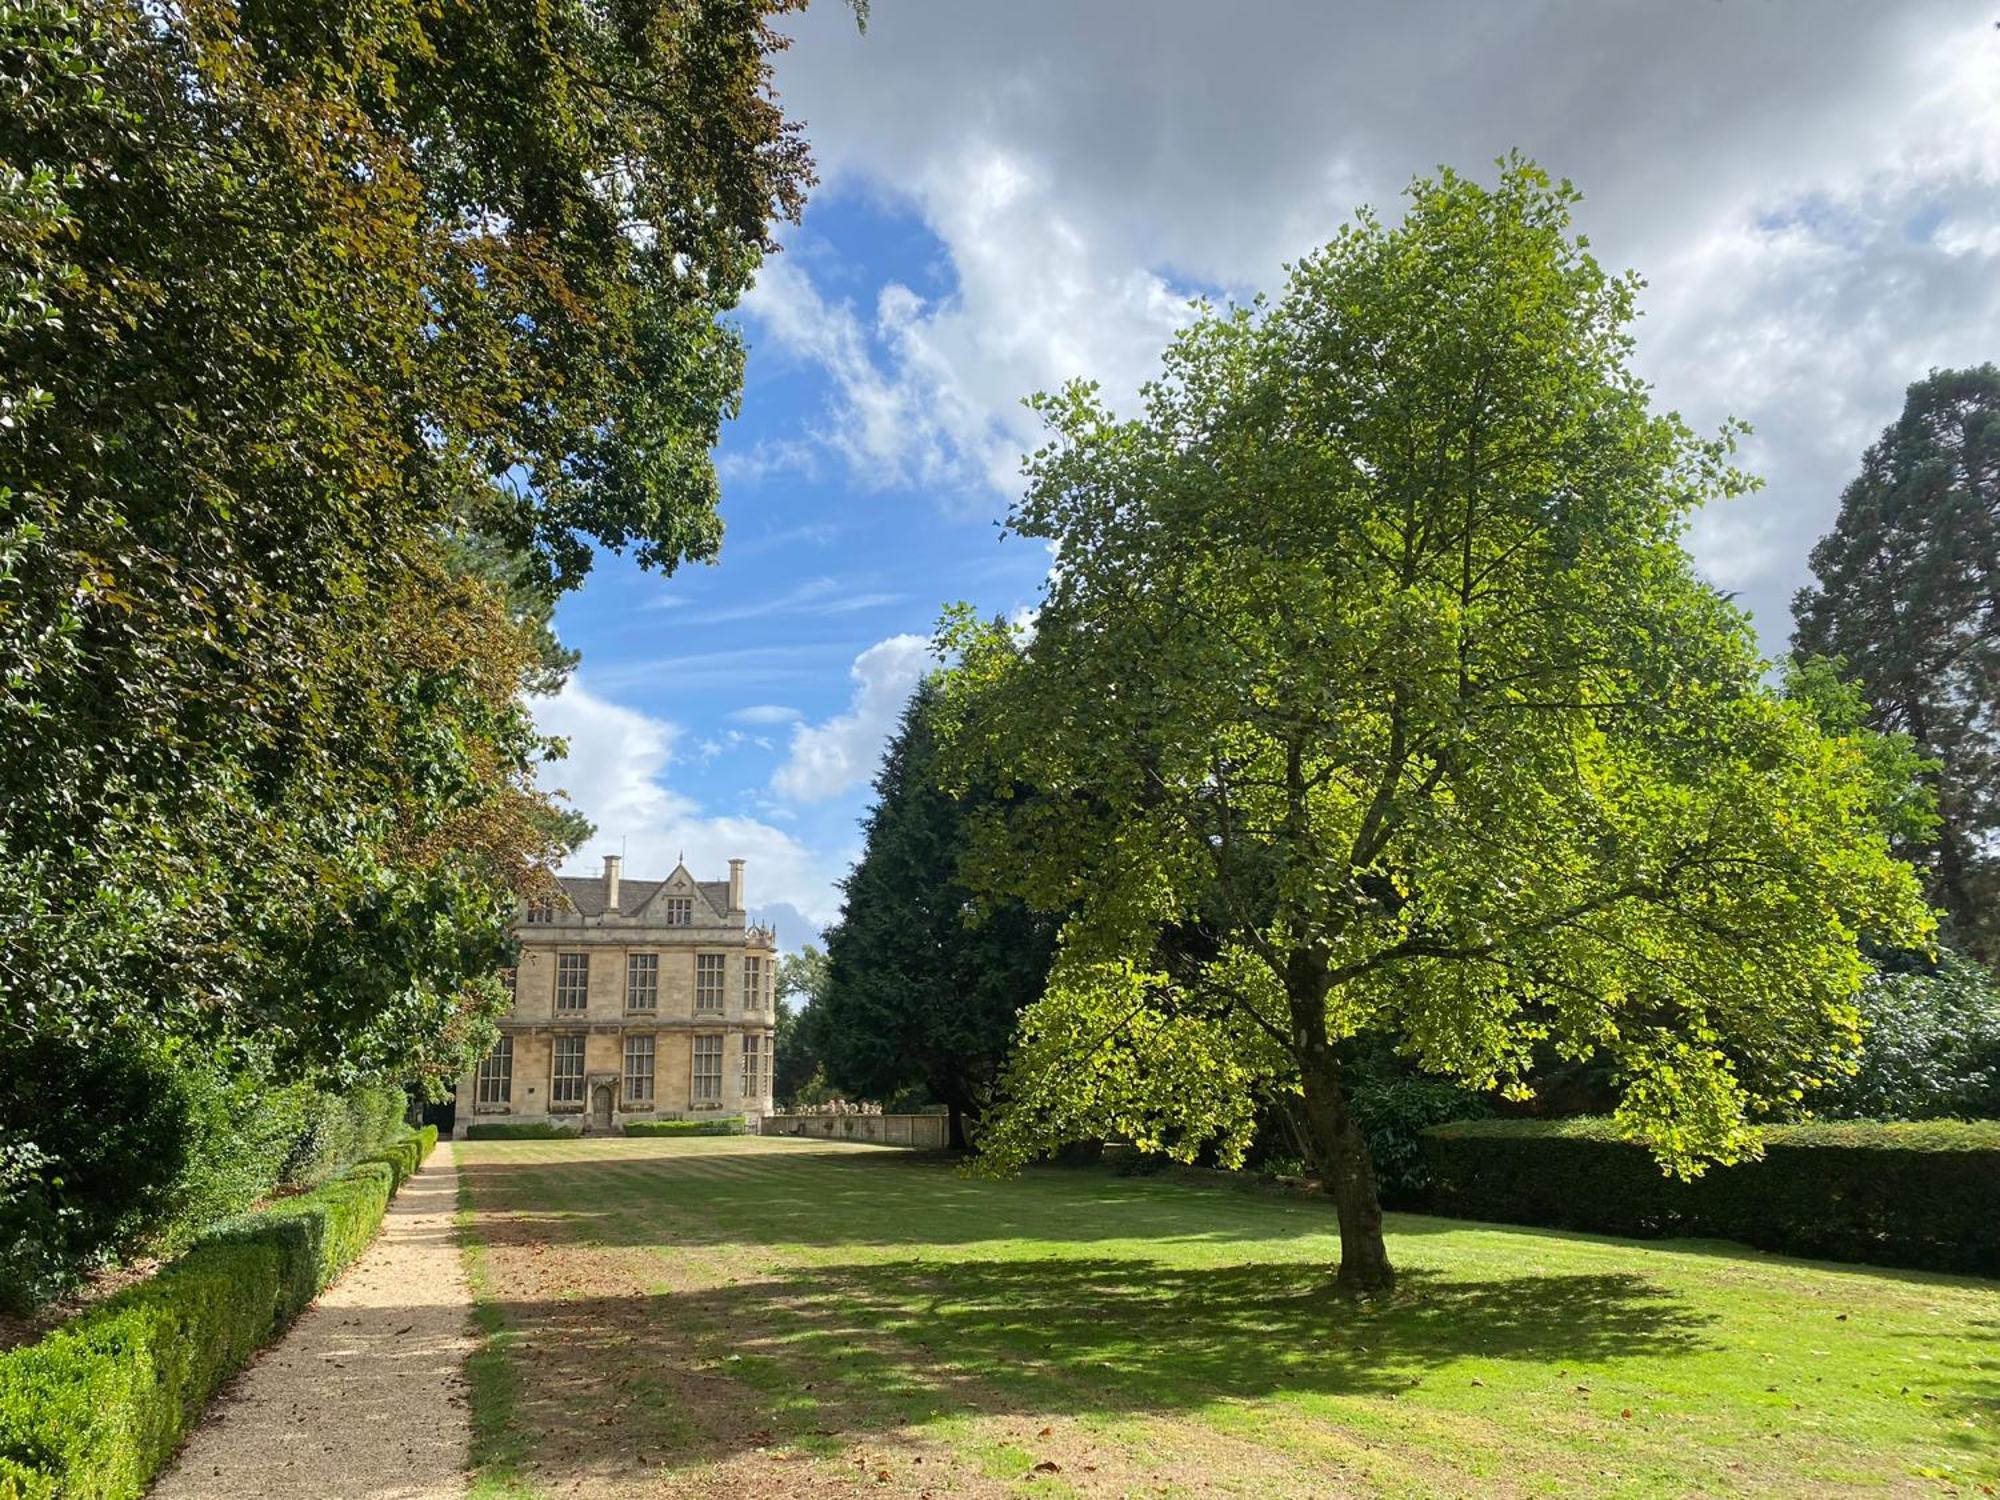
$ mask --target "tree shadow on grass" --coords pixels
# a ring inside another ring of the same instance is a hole
[[[1410,1271],[1393,1300],[1359,1305],[1332,1296],[1326,1267],[1292,1262],[1177,1268],[1142,1259],[1097,1258],[1012,1261],[909,1260],[811,1267],[748,1283],[651,1296],[509,1301],[500,1287],[500,1312],[518,1344],[522,1420],[534,1430],[538,1465],[553,1479],[640,1463],[674,1468],[727,1460],[776,1442],[895,1441],[893,1434],[945,1415],[1170,1414],[1228,1400],[1301,1393],[1400,1399],[1433,1371],[1467,1358],[1578,1365],[1697,1352],[1710,1320],[1639,1276],[1537,1275],[1466,1281]]]
[[[1990,1354],[1970,1370],[1947,1376],[1942,1368],[1938,1371],[1940,1378],[1931,1389],[1917,1389],[1914,1399],[1937,1402],[1939,1409],[1957,1420],[1943,1431],[1944,1441],[1993,1465],[2000,1462],[2000,1362],[1996,1362],[1989,1351],[2000,1351],[2000,1319],[1972,1319],[1963,1327],[1986,1346]],[[1962,1379],[1963,1383],[1955,1388],[1945,1381]],[[1927,1341],[1924,1335],[1902,1335]]]
[[[944,1159],[883,1148],[828,1146],[816,1151],[753,1151],[676,1156],[646,1141],[616,1142],[633,1150],[555,1160],[491,1156],[461,1161],[460,1171],[482,1209],[482,1234],[497,1241],[531,1242],[574,1233],[604,1245],[656,1243],[661,1221],[672,1223],[674,1238],[688,1244],[758,1243],[821,1246],[977,1243],[1017,1235],[1061,1243],[1132,1237],[1153,1242],[1267,1241],[1328,1235],[1336,1231],[1330,1203],[1072,1171],[1033,1172],[1006,1182],[964,1178]],[[617,1213],[615,1203],[638,1190],[659,1201],[658,1218]],[[546,1206],[556,1199],[607,1206],[557,1214]]]

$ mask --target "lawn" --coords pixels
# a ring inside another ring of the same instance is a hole
[[[472,1365],[478,1496],[815,1495],[848,1488],[900,1494],[1384,1495],[1993,1494],[2000,1485],[2000,1282],[1812,1264],[1702,1243],[1649,1244],[1399,1215],[1389,1225],[1402,1288],[1386,1305],[1351,1306],[1327,1294],[1337,1243],[1330,1209],[1318,1201],[1077,1170],[986,1183],[890,1149],[793,1140],[720,1138],[459,1143],[465,1231],[486,1343]]]

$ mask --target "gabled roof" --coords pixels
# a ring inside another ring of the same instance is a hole
[[[600,916],[605,912],[606,883],[601,876],[578,877],[562,876],[557,878],[566,897],[577,912],[585,916]],[[666,882],[623,879],[621,883],[621,912],[629,913],[638,910]]]
[[[729,881],[699,881],[681,864],[664,880],[621,879],[620,913],[629,917],[640,913],[662,892],[670,888],[691,895],[698,895],[717,921],[726,921],[729,913]],[[568,902],[583,917],[598,917],[605,913],[606,884],[602,876],[562,876],[557,878]]]

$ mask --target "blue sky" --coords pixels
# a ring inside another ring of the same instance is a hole
[[[571,792],[600,828],[572,868],[595,869],[603,853],[623,850],[634,875],[662,874],[684,853],[699,875],[716,876],[730,854],[750,848],[752,906],[777,920],[789,946],[806,940],[835,910],[831,883],[853,855],[883,737],[918,674],[935,663],[926,645],[945,604],[967,599],[987,611],[1013,614],[1033,604],[1048,560],[1040,546],[1001,536],[1004,500],[989,483],[936,473],[920,484],[864,473],[842,458],[838,385],[818,363],[763,335],[754,312],[739,317],[751,347],[742,417],[728,426],[715,458],[723,480],[726,535],[721,562],[664,576],[602,554],[585,588],[562,603],[557,629],[584,662],[565,704],[543,718],[572,739],[577,753],[544,779]],[[892,285],[948,299],[956,284],[947,250],[906,207],[867,183],[821,193],[785,250],[829,297],[872,307]],[[658,764],[622,762],[609,786],[590,767],[619,737],[645,739],[650,725]],[[770,827],[798,848],[774,840],[746,838],[750,822]],[[883,341],[865,329],[870,357],[888,357]],[[593,700],[611,712],[572,714],[578,700]],[[667,791],[665,799],[647,798],[635,775]]]
[[[1009,614],[1033,603],[1047,555],[996,531],[1035,431],[1020,398],[1080,375],[1127,403],[1195,295],[1242,298],[1278,285],[1283,263],[1324,240],[1363,203],[1391,215],[1409,178],[1445,162],[1475,173],[1518,146],[1585,192],[1581,223],[1604,261],[1646,274],[1638,360],[1659,401],[1706,430],[1733,414],[1757,428],[1744,456],[1766,489],[1695,523],[1689,545],[1709,577],[1744,600],[1774,651],[1788,634],[1787,602],[1864,446],[1897,414],[1903,386],[1933,367],[2000,359],[2000,42],[1989,7],[1950,0],[1789,0],[1687,7],[1631,2],[1496,8],[1469,0],[1399,8],[1274,1],[1246,10],[1194,0],[875,1],[867,34],[825,0],[798,20],[777,76],[786,109],[805,121],[824,182],[739,314],[751,348],[743,411],[718,448],[727,534],[720,564],[661,579],[607,555],[557,621],[584,661],[573,685],[536,711],[573,749],[549,774],[600,827],[573,869],[623,848],[631,875],[663,875],[679,853],[705,878],[746,857],[750,897],[793,946],[833,915],[877,758],[947,600]]]

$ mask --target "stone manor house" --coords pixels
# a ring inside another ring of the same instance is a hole
[[[606,856],[602,877],[559,877],[557,893],[524,903],[515,928],[520,958],[512,974],[513,1010],[501,1020],[499,1043],[458,1085],[455,1135],[486,1121],[573,1124],[587,1133],[616,1133],[625,1121],[742,1113],[755,1122],[771,1111],[776,946],[772,930],[748,924],[743,897],[743,859],[730,860],[727,881],[697,881],[681,863],[665,880],[624,880],[619,856]]]

